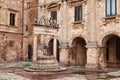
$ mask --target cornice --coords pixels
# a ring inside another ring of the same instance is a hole
[[[70,6],[74,6],[85,3],[88,1],[86,0],[69,0],[68,2]]]
[[[19,10],[11,9],[13,8],[8,8],[9,11],[18,12],[19,12]]]
[[[52,2],[48,4],[47,5],[47,9],[50,10],[55,9],[59,9],[61,4],[61,2]]]

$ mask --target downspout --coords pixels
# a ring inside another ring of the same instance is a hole
[[[24,0],[22,0],[22,34],[21,47],[21,54],[20,59],[22,62],[23,58],[23,44],[24,32]]]

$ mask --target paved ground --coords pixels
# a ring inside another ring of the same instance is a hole
[[[118,69],[113,69],[97,70],[98,71],[94,70],[87,70],[81,67],[68,67],[66,71],[60,72],[27,72],[23,70],[23,68],[29,66],[30,64],[31,63],[23,62],[14,62],[12,63],[3,63],[1,64],[0,62],[0,80],[120,80],[120,69],[116,68]]]

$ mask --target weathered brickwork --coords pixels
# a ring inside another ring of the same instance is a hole
[[[23,56],[25,60],[30,60],[33,58],[28,56],[31,56],[33,55],[33,36],[32,38],[33,30],[33,25],[36,20],[37,20],[38,12],[38,0],[24,0],[24,41],[23,48],[24,46],[23,50],[24,56]]]
[[[21,22],[22,24],[21,20],[22,21],[21,13],[22,9],[22,5],[21,1],[23,0],[0,0],[0,62],[5,62],[16,61],[20,60],[21,54],[21,38],[22,40],[21,34],[22,30],[21,32],[22,28],[20,27],[22,27]],[[14,25],[10,25],[10,13],[14,14],[15,16],[14,22],[15,21]]]

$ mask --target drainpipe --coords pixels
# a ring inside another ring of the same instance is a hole
[[[22,62],[23,58],[23,44],[24,32],[24,0],[22,0],[22,33],[21,46],[21,52],[20,59]]]

